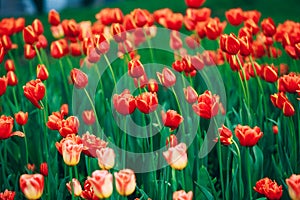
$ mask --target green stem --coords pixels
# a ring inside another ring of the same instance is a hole
[[[238,146],[236,142],[234,141],[236,140],[232,140],[237,152],[238,161],[239,179],[239,183],[240,181],[239,188],[239,195],[240,199],[242,199],[242,195],[244,191],[243,190],[241,186],[242,184],[241,185],[242,181],[242,171],[241,156],[240,151]]]
[[[218,154],[219,165],[220,179],[221,183],[222,195],[222,199],[225,199],[225,192],[224,185],[223,170],[222,155],[221,144],[220,135],[218,135],[218,152],[217,150]]]
[[[249,199],[252,200],[252,188],[251,173],[250,158],[251,158],[250,151],[249,152],[250,147],[246,147],[246,155],[247,153],[246,157],[247,156],[246,160],[247,170],[248,181],[248,185]]]
[[[293,119],[292,117],[288,117],[289,123],[289,130],[291,134],[291,138],[293,142],[293,152],[291,152],[291,155],[293,155],[292,161],[294,161],[293,171],[297,171],[297,165],[298,161],[296,160],[298,160],[297,155],[297,139],[296,135],[295,128],[294,124]]]
[[[240,77],[240,81],[243,88],[244,97],[245,97],[247,101],[247,105],[249,109],[250,107],[250,101],[249,92],[248,83],[246,77],[246,75],[240,60],[239,59],[239,58],[236,54],[236,58],[240,67],[240,69],[242,72],[243,77],[245,82],[245,86],[244,88],[243,82],[241,76],[238,77]]]
[[[27,135],[26,135],[24,126],[20,126],[22,127],[22,130],[25,135],[24,139],[25,147],[25,152],[26,164],[30,163],[29,162],[28,157],[28,148]]]
[[[59,59],[59,64],[61,69],[62,75],[62,79],[66,94],[66,97],[67,99],[70,98],[72,97],[69,95],[69,88],[67,84],[67,81],[64,68],[63,67],[62,59]]]
[[[116,79],[111,65],[106,55],[107,54],[103,54],[104,57],[108,65],[111,72],[112,77],[113,79],[114,85],[116,88],[117,83],[116,85]]]
[[[184,171],[182,170],[181,169],[180,173],[182,181],[182,189],[185,190],[186,188],[185,184]]]
[[[175,169],[171,168],[172,178],[172,189],[173,191],[171,192],[175,192],[177,189],[176,174],[176,173]]]
[[[147,35],[144,29],[143,29],[145,37],[146,37],[147,44],[150,52],[150,56],[152,63],[156,63],[155,62],[154,58],[151,44],[150,39]]]
[[[6,145],[6,140],[3,140],[2,142],[3,146],[2,148],[3,156],[0,152],[0,159],[1,163],[2,175],[3,180],[2,181],[4,182],[4,186],[7,187],[8,187],[8,183],[6,173],[6,168],[7,160],[5,158],[6,152],[7,154]]]
[[[69,166],[69,172],[70,180],[71,192],[72,200],[76,199],[75,198],[74,193],[74,189],[72,179],[73,179],[72,170],[72,166]]]
[[[37,55],[38,59],[41,65],[42,63],[43,65],[43,62],[40,54],[38,49],[36,45],[33,45]]]
[[[91,165],[89,156],[86,156],[85,154],[85,160],[86,164],[87,174],[90,175],[91,173],[90,165]]]

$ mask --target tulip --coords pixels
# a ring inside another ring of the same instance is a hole
[[[254,190],[259,193],[267,197],[268,199],[273,200],[277,200],[281,199],[282,194],[283,190],[282,191],[282,186],[277,186],[279,185],[275,182],[277,181],[272,181],[271,179],[267,178],[263,178],[256,182],[255,188],[254,186],[253,188]]]
[[[292,174],[294,175],[292,175],[287,179],[286,180],[286,184],[288,185],[288,189],[289,195],[292,200],[299,200],[300,198],[300,175]]]
[[[45,65],[43,64],[38,64],[37,69],[37,78],[43,81],[48,79],[49,75],[48,71]]]
[[[143,88],[147,86],[148,82],[148,78],[146,73],[145,73],[140,77],[138,78],[134,78],[134,84],[136,88]]]
[[[32,25],[34,32],[38,35],[42,35],[44,31],[44,29],[42,24],[40,20],[38,19],[34,19],[33,23],[32,21]]]
[[[188,160],[186,150],[187,152],[187,148],[185,143],[180,143],[174,147],[170,147],[167,151],[163,152],[163,155],[167,162],[173,169],[180,170],[184,169],[187,165]]]
[[[169,13],[165,18],[165,24],[166,28],[173,30],[177,31],[176,32],[180,30],[182,26],[183,22],[183,15],[180,13]]]
[[[191,192],[190,190],[187,194],[184,190],[178,190],[180,191],[175,191],[173,194],[173,200],[192,200],[193,194],[192,190]]]
[[[226,23],[220,23],[219,19],[217,18],[213,18],[209,19],[205,26],[204,30],[206,35],[208,39],[213,40],[217,39],[221,34],[226,25]]]
[[[44,187],[44,179],[43,175],[39,174],[24,174],[20,176],[19,182],[21,190],[27,199],[31,199],[33,200],[38,199],[42,196]]]
[[[6,77],[4,76],[2,77],[0,77],[0,96],[1,96],[6,92],[7,86],[8,83],[6,82],[8,82]]]
[[[197,8],[203,5],[206,0],[185,0],[186,5],[189,7],[193,8]]]
[[[0,199],[7,200],[14,200],[15,198],[15,194],[17,194],[13,191],[10,191],[6,189],[5,191],[0,193]]]
[[[1,115],[0,120],[0,140],[3,140],[9,138],[9,137],[14,136],[25,137],[24,133],[20,132],[21,131],[12,132],[13,130],[13,126],[14,122],[13,118],[9,116]]]
[[[60,16],[58,12],[56,10],[52,9],[51,9],[48,14],[48,21],[52,26],[56,26],[60,24]]]
[[[70,75],[73,83],[76,88],[80,89],[85,88],[88,83],[88,77],[85,73],[78,69],[75,68],[71,70]]]
[[[253,20],[254,23],[258,24],[259,20],[261,16],[261,13],[259,11],[255,10],[247,10],[249,11],[244,11],[243,14],[244,20],[248,20],[249,19]]]
[[[100,56],[100,54],[104,54],[108,52],[110,48],[110,45],[108,40],[104,34],[95,34],[93,39],[95,47],[96,47],[96,51]]]
[[[101,169],[109,170],[110,169],[115,165],[115,154],[113,149],[107,147],[105,148],[101,148],[98,150],[96,150],[96,154],[98,159],[98,164]]]
[[[243,36],[239,38],[240,46],[240,51],[239,53],[243,56],[249,56],[251,52],[250,40],[248,36]]]
[[[44,162],[40,164],[40,172],[42,175],[47,177],[48,175],[48,164],[45,162]]]
[[[28,119],[28,112],[25,112],[25,113],[21,111],[19,111],[19,112],[15,114],[15,119],[17,123],[21,126],[25,125],[27,123]]]
[[[93,187],[94,195],[101,199],[110,197],[113,191],[113,182],[112,184],[113,179],[112,174],[105,170],[97,170],[92,173],[92,177],[88,177],[87,179],[91,185],[92,189]]]
[[[6,75],[7,77],[7,84],[10,86],[14,86],[18,84],[18,80],[16,75],[14,71],[8,71]]]
[[[279,93],[276,94],[276,93],[270,96],[270,99],[274,106],[276,106],[278,108],[283,110],[283,114],[286,116],[293,116],[295,112],[295,110],[293,106],[286,96],[283,92],[279,92]]]
[[[223,125],[222,127],[218,129],[219,133],[220,140],[222,144],[226,146],[232,144],[233,142],[233,138],[231,130],[227,128],[227,127]]]
[[[134,9],[131,13],[131,14],[133,21],[134,25],[135,25],[140,28],[145,26],[146,25],[150,22],[151,24],[152,19],[151,19],[152,17],[147,10],[138,8],[136,9]]]
[[[36,56],[36,52],[33,46],[29,44],[25,44],[24,47],[24,57],[27,59],[32,59]]]
[[[3,60],[6,53],[4,48],[1,42],[0,43],[0,62],[1,64]]]
[[[6,52],[10,50],[11,48],[12,50],[13,45],[11,40],[9,36],[7,35],[3,35],[1,36],[0,37],[0,42],[2,45],[4,49],[2,49],[6,51]]]
[[[174,147],[178,145],[178,141],[176,135],[172,134],[167,138],[166,142],[166,146],[167,148]]]
[[[64,118],[61,122],[61,129],[60,127],[59,132],[62,137],[66,137],[69,134],[77,134],[78,132],[79,125],[79,121],[77,117],[75,116],[72,116],[68,117],[65,121]]]
[[[94,194],[94,190],[89,180],[86,180],[84,183],[84,189],[81,194],[81,198],[89,200],[98,200],[99,198]]]
[[[161,113],[162,117],[162,119],[164,126],[169,127],[172,131],[178,128],[178,127],[183,121],[183,117],[175,111],[173,110],[169,110],[166,112],[162,111]]]
[[[4,65],[7,72],[10,71],[15,71],[15,65],[13,60],[9,59],[6,60]]]
[[[149,114],[151,112],[155,111],[158,105],[158,101],[157,94],[155,93],[145,92],[136,97],[136,106],[142,113]]]
[[[187,86],[189,87],[183,89],[185,98],[188,103],[191,104],[195,103],[197,101],[198,97],[198,95],[194,88],[190,86]]]
[[[194,104],[193,105],[192,107],[195,113],[201,117],[208,119],[217,115],[219,110],[219,96],[215,95],[211,95],[213,94],[209,91],[207,89],[203,94],[199,95],[198,100],[198,102]]]
[[[154,79],[150,79],[148,82],[147,87],[149,92],[150,92],[154,93],[158,91],[158,84],[156,80]]]
[[[257,143],[263,135],[259,127],[255,126],[254,128],[250,128],[249,126],[243,126],[239,124],[235,129],[235,133],[237,138],[238,138],[241,145],[244,146],[251,147],[257,144]]]
[[[92,110],[86,110],[82,112],[82,118],[84,122],[86,125],[90,125],[94,124],[96,119],[95,116],[94,111]]]
[[[283,92],[296,93],[296,91],[300,89],[299,85],[300,83],[300,76],[296,74],[293,72],[292,72],[287,75],[285,75],[279,78],[278,81],[278,90]]]
[[[28,82],[27,82],[25,86],[23,86],[24,94],[27,99],[30,100],[33,105],[40,109],[41,109],[41,107],[38,101],[42,100],[44,96],[46,91],[45,86],[41,81],[40,79],[35,79],[37,80],[32,80]]]
[[[161,84],[166,87],[171,87],[175,85],[176,81],[176,77],[173,72],[169,69],[165,67],[162,72],[162,73],[157,72],[157,76]]]
[[[30,25],[29,25],[23,29],[23,37],[24,41],[26,44],[30,44],[33,45],[36,41],[37,43],[37,35],[32,26]]]
[[[59,142],[56,142],[55,144],[56,148],[61,155],[63,155],[63,151],[62,148],[63,144],[67,141],[69,143],[80,145],[84,144],[83,143],[81,139],[78,135],[72,134],[70,134],[68,135]],[[83,150],[87,148],[85,147],[83,147]]]
[[[220,47],[222,50],[223,51],[231,55],[236,55],[240,50],[240,43],[238,39],[235,35],[231,33],[230,35],[225,34],[221,35],[220,40]]]
[[[68,51],[68,46],[66,40],[62,39],[59,40],[55,41],[54,41],[51,43],[50,48],[50,53],[52,57],[57,59],[61,58],[67,54],[69,50]]]
[[[277,135],[278,133],[278,127],[279,126],[276,125],[272,126],[272,128],[274,135]]]
[[[268,82],[272,83],[277,81],[278,77],[277,67],[276,69],[274,66],[274,65],[267,65],[263,67],[260,74],[262,78]]]
[[[62,126],[62,122],[63,116],[60,112],[53,112],[48,118],[47,127],[51,130],[60,130],[61,126]]]
[[[135,190],[136,186],[136,178],[133,170],[129,169],[124,169],[114,173],[115,181],[116,188],[118,193],[123,196],[128,196],[132,194]]]
[[[133,78],[138,78],[144,75],[145,73],[144,68],[141,62],[137,59],[133,59],[128,62],[128,75],[132,77]]]
[[[65,140],[62,144],[62,153],[63,159],[66,165],[70,166],[74,166],[78,164],[80,160],[80,155],[83,149],[83,144],[76,144],[74,141],[70,140]]]
[[[122,114],[123,115],[127,115],[133,113],[136,107],[136,102],[135,98],[131,95],[129,90],[127,89],[126,89],[120,94],[114,94],[113,99],[113,103],[114,107],[118,113]]]
[[[79,197],[80,196],[82,192],[82,188],[79,181],[75,178],[73,178],[71,183],[71,181],[67,183],[66,182],[66,186],[71,195],[73,195],[73,193],[75,197]]]
[[[114,23],[111,26],[111,33],[113,36],[113,37],[117,43],[120,43],[125,41],[126,39],[126,34],[124,26],[122,24]]]
[[[83,153],[88,156],[91,157],[97,157],[96,151],[103,148],[106,148],[108,143],[102,140],[94,135],[93,135],[88,132],[87,132],[83,134],[81,138],[83,146],[84,146]]]
[[[170,36],[170,45],[171,49],[176,50],[180,50],[182,48],[183,44],[183,43],[180,37],[180,33],[177,31],[171,31]]]
[[[232,9],[231,9],[225,12],[225,15],[227,20],[231,25],[235,26],[239,26],[243,21],[244,20],[243,15],[243,10],[240,8],[234,8]]]
[[[20,32],[24,29],[25,25],[25,19],[22,17],[20,17],[16,19],[15,22],[15,32],[18,33]]]
[[[272,37],[276,32],[276,26],[272,18],[269,17],[269,18],[264,19],[261,23],[262,30],[265,36],[267,36]]]

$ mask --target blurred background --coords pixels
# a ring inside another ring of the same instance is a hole
[[[77,20],[90,20],[95,19],[94,16],[102,7],[118,7],[122,9],[125,14],[136,8],[145,8],[151,11],[161,8],[168,7],[177,12],[185,12],[186,6],[183,0],[0,0],[0,18],[6,17],[29,16],[45,15],[51,9],[55,9],[65,14],[65,18],[73,18]],[[300,17],[299,13],[300,7],[300,0],[206,0],[204,7],[208,7],[212,9],[212,15],[224,19],[224,12],[230,8],[240,7],[245,10],[255,9],[262,12],[263,17],[272,17],[277,22],[281,22],[287,19],[296,21],[300,21]]]

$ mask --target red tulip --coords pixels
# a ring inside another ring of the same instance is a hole
[[[207,89],[203,94],[199,95],[198,100],[198,102],[194,104],[193,105],[192,107],[195,113],[201,117],[208,119],[217,115],[218,114],[219,106],[219,96],[215,95],[211,95],[213,94],[209,91]]]
[[[257,144],[257,143],[263,135],[259,127],[255,126],[254,128],[250,128],[249,126],[243,126],[239,124],[235,129],[235,133],[237,138],[238,138],[240,143],[242,146],[246,146],[251,147]]]
[[[250,19],[257,24],[258,24],[259,20],[261,16],[261,13],[259,11],[255,10],[247,10],[249,11],[245,11],[243,12],[244,20],[246,20]]]
[[[180,13],[168,13],[170,14],[166,15],[165,20],[165,24],[166,28],[173,30],[179,31],[181,29],[183,22],[183,15]]]
[[[226,146],[229,145],[230,145],[234,142],[233,141],[232,131],[225,126],[223,125],[222,127],[218,129],[220,135],[219,135],[221,143]]]
[[[251,30],[252,35],[256,35],[259,31],[260,30],[259,27],[256,22],[251,19],[247,19],[244,23],[245,28],[246,27],[250,30]]]
[[[277,67],[276,69],[273,64],[271,65],[267,65],[262,68],[260,75],[262,78],[268,82],[272,83],[277,81],[278,77]]]
[[[38,41],[37,35],[32,26],[30,25],[29,25],[23,29],[23,38],[25,43],[27,44],[31,44],[31,45]]]
[[[6,77],[4,76],[2,77],[0,77],[0,96],[2,96],[6,91],[8,82]]]
[[[180,33],[177,31],[171,31],[170,36],[170,45],[171,49],[176,50],[177,50],[181,49],[183,45],[182,41],[180,37]]]
[[[175,85],[176,81],[176,77],[172,71],[168,68],[165,67],[162,72],[162,73],[157,72],[157,76],[161,84],[166,87],[171,87]]]
[[[233,34],[231,33],[230,35],[224,34],[221,35],[220,40],[220,46],[221,50],[231,55],[236,55],[240,50],[240,42],[237,37]]]
[[[261,194],[267,197],[268,199],[273,200],[277,200],[281,199],[282,193],[283,191],[282,186],[277,186],[279,185],[275,182],[277,181],[272,181],[271,179],[267,178],[263,178],[256,182],[256,184],[254,188],[253,189],[260,194]]]
[[[157,94],[155,93],[145,92],[136,97],[136,106],[142,113],[149,114],[151,112],[155,111],[158,105],[158,101]]]
[[[6,60],[4,65],[7,72],[10,71],[15,71],[15,65],[13,60],[9,59]]]
[[[206,0],[185,0],[186,5],[189,7],[193,8],[197,8],[203,5],[205,1]]]
[[[0,140],[3,140],[11,137],[12,136],[16,136],[23,137],[25,136],[24,133],[20,132],[21,131],[12,132],[13,130],[13,126],[14,122],[13,118],[9,116],[1,115],[0,120]]]
[[[33,200],[38,199],[42,196],[44,188],[44,179],[43,175],[39,174],[24,174],[20,176],[19,182],[21,190],[27,199],[31,199]]]
[[[1,42],[0,43],[0,62],[1,64],[3,60],[6,53],[4,48]]]
[[[79,121],[77,117],[75,116],[72,116],[68,117],[65,121],[64,118],[61,122],[61,129],[60,127],[59,132],[62,137],[66,137],[69,134],[77,134],[78,132],[79,125]]]
[[[94,34],[94,36],[93,41],[96,48],[96,52],[99,54],[104,54],[108,52],[110,48],[110,45],[108,40],[104,34]]]
[[[28,112],[25,112],[25,113],[21,111],[19,111],[19,112],[15,114],[15,119],[18,124],[22,126],[26,124],[28,120]]]
[[[265,36],[272,37],[276,32],[276,26],[272,18],[269,17],[269,18],[264,19],[261,23],[262,30]]]
[[[20,17],[16,19],[15,22],[15,32],[18,33],[20,32],[24,29],[25,25],[25,19],[22,17]]]
[[[135,98],[131,95],[129,90],[125,89],[121,94],[115,94],[113,97],[113,103],[114,107],[118,113],[122,114],[123,115],[127,115],[133,113],[136,107],[136,105]]]
[[[59,112],[53,112],[48,118],[47,127],[51,130],[60,130],[60,129],[62,125],[63,115]]]
[[[94,124],[96,120],[95,115],[93,110],[84,110],[82,113],[82,118],[84,122],[86,125],[90,125]]]
[[[32,23],[32,25],[34,32],[38,35],[39,35],[43,34],[44,30],[44,28],[41,21],[39,19],[35,19]]]
[[[25,44],[24,47],[24,57],[27,59],[32,59],[36,56],[36,52],[33,46],[29,44]]]
[[[87,132],[83,134],[81,139],[82,141],[83,147],[84,145],[83,152],[84,154],[90,157],[97,157],[96,152],[98,150],[104,148],[106,148],[108,143],[102,140],[94,135],[93,135],[88,132]]]
[[[38,36],[38,40],[36,44],[36,45],[38,49],[42,48],[46,48],[48,46],[48,42],[46,37],[44,35],[40,35]]]
[[[226,18],[231,25],[236,26],[240,25],[243,21],[244,20],[243,15],[243,10],[240,8],[233,8],[235,9],[231,9],[225,12],[225,14]]]
[[[300,82],[300,76],[296,74],[293,72],[292,72],[287,75],[285,75],[279,78],[278,81],[278,90],[280,91],[292,93],[296,93],[300,88],[299,86]]]
[[[85,88],[88,83],[88,77],[85,73],[80,70],[76,68],[75,68],[71,70],[70,75],[73,83],[76,88],[81,89]]]
[[[9,36],[7,35],[4,35],[0,36],[0,44],[1,42],[4,49],[6,52],[13,48],[13,45],[11,40]]]
[[[17,194],[13,191],[10,191],[6,189],[5,191],[0,193],[0,199],[3,200],[14,200],[15,198],[15,194]]]
[[[111,29],[111,33],[115,41],[118,43],[124,42],[126,39],[126,34],[124,26],[122,24],[114,23],[113,25],[112,23]]]
[[[48,14],[48,21],[52,26],[56,26],[60,24],[60,16],[58,12],[56,10],[52,9],[51,9]]]
[[[49,75],[48,71],[45,65],[43,64],[38,64],[37,67],[37,78],[43,81],[48,79]]]
[[[243,56],[249,56],[251,52],[251,48],[250,44],[251,45],[248,37],[247,36],[243,36],[239,38],[240,46],[240,54]]]
[[[98,200],[99,198],[94,194],[94,190],[89,180],[86,180],[84,183],[84,190],[82,191],[81,198],[83,198],[89,200]]]
[[[180,191],[175,191],[173,194],[173,198],[171,199],[176,200],[192,200],[193,194],[192,190],[191,192],[190,190],[187,194],[184,190],[178,190]]]
[[[289,195],[292,200],[299,200],[300,198],[300,175],[299,175],[294,174],[289,177],[289,178],[285,180],[287,185],[288,185],[288,189]]]
[[[145,71],[144,72],[144,68],[141,62],[137,59],[133,59],[128,62],[128,72],[129,76],[131,76],[133,78],[138,78],[144,75]]]
[[[7,75],[7,82],[9,86],[14,86],[18,84],[18,80],[16,74],[15,75],[14,71],[8,71],[6,77]]]
[[[115,181],[116,188],[118,193],[123,196],[128,196],[132,194],[135,190],[136,186],[136,178],[133,170],[129,169],[124,169],[114,173]]]
[[[138,9],[134,9],[131,13],[132,18],[134,26],[139,27],[140,27],[140,28],[148,25],[149,23],[150,27],[153,23],[153,19],[148,10],[144,9],[136,8]]]
[[[178,141],[176,135],[172,134],[167,138],[166,143],[166,145],[167,149],[171,147],[174,147],[178,145]]]
[[[40,164],[40,172],[42,175],[47,177],[48,175],[48,164],[45,162],[44,162]]]
[[[154,79],[150,79],[148,82],[147,87],[149,92],[150,92],[154,93],[158,91],[158,84],[156,80]]]
[[[196,102],[198,98],[198,95],[194,88],[190,86],[187,86],[189,87],[183,89],[186,101],[190,104],[192,104]]]
[[[68,45],[66,40],[64,39],[59,39],[61,40],[54,41],[51,43],[50,48],[50,53],[52,57],[57,59],[61,58],[67,54],[69,50],[68,49]]]
[[[41,107],[39,103],[39,101],[43,99],[44,96],[46,91],[45,86],[41,81],[40,79],[35,79],[37,80],[32,80],[28,82],[27,82],[25,86],[23,86],[24,94],[27,99],[30,100],[33,105],[40,109],[41,109]]]
[[[171,130],[177,129],[179,125],[183,122],[183,117],[175,111],[173,110],[169,110],[166,112],[162,111],[161,113],[162,117],[162,121],[164,125],[164,126],[169,127],[170,127]]]
[[[187,148],[185,143],[180,143],[174,147],[170,147],[167,151],[163,152],[163,155],[167,162],[173,169],[180,170],[184,169],[187,165],[188,160],[186,150],[187,152]]]
[[[219,19],[220,18],[210,18],[206,24],[205,29],[205,33],[208,39],[213,40],[217,39],[220,36],[224,29],[226,25],[226,22],[221,23]]]

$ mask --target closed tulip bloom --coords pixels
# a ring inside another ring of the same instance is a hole
[[[277,181],[272,181],[272,180],[266,177],[266,178],[261,179],[258,181],[257,181],[255,186],[253,189],[260,194],[264,195],[266,197],[271,200],[278,200],[281,198],[282,194],[283,191],[282,186],[277,186],[279,185],[275,182]]]
[[[25,44],[24,47],[24,57],[27,59],[32,59],[36,56],[36,52],[33,46],[29,44]]]
[[[158,101],[157,94],[155,93],[145,92],[136,97],[136,107],[142,112],[146,114],[150,114],[148,113],[155,111],[158,105]]]
[[[250,128],[249,126],[243,126],[239,124],[235,129],[235,134],[239,141],[242,146],[246,146],[251,147],[257,144],[257,143],[263,135],[259,127],[255,126],[254,128]]]
[[[219,110],[219,96],[214,94],[213,96],[212,93],[210,91],[206,90],[203,94],[199,95],[198,100],[198,102],[194,104],[193,105],[192,107],[195,113],[201,117],[208,119],[217,115]]]
[[[41,195],[42,197],[44,186],[44,176],[40,174],[24,174],[20,176],[19,182],[21,190],[27,199],[31,199],[33,200],[40,199]]]
[[[88,83],[88,77],[85,73],[78,69],[75,68],[71,70],[70,75],[73,83],[76,88],[80,89],[85,88]]]
[[[185,0],[186,5],[191,8],[198,8],[204,4],[205,2],[205,0]]]
[[[191,192],[190,190],[187,194],[184,190],[178,190],[180,191],[175,191],[173,194],[173,200],[192,200],[193,194],[192,190]]]
[[[210,19],[209,19],[205,26],[205,35],[206,35],[208,39],[213,40],[217,39],[221,34],[222,33],[224,28],[225,28],[226,24],[224,21],[222,24],[218,18],[212,18]]]
[[[282,111],[283,109],[283,114],[288,117],[289,116],[293,116],[295,114],[295,110],[291,102],[288,101],[284,103],[283,107]]]
[[[261,27],[263,32],[265,36],[272,37],[276,32],[276,26],[272,18],[269,17],[269,18],[264,19],[261,23]]]
[[[171,134],[166,140],[166,146],[167,148],[174,147],[178,145],[178,140],[176,136],[177,135]]]
[[[20,111],[19,112],[15,114],[15,119],[18,124],[22,126],[26,124],[28,120],[28,112],[24,112]]]
[[[96,150],[96,154],[98,159],[98,164],[101,169],[109,170],[110,169],[115,165],[115,154],[113,149],[107,147],[105,148],[101,148],[98,150]]]
[[[300,175],[298,175],[294,174],[289,177],[289,178],[285,180],[287,185],[288,185],[288,189],[289,195],[292,200],[300,200]]]
[[[25,26],[25,18],[24,17],[20,17],[16,19],[15,22],[15,32],[18,33],[22,31]]]
[[[5,62],[4,66],[5,66],[6,71],[15,71],[15,65],[13,60],[9,59],[8,58]]]
[[[136,107],[136,105],[135,98],[131,95],[129,90],[127,89],[126,89],[120,94],[114,94],[113,99],[113,103],[114,107],[118,113],[122,114],[123,115],[127,115],[133,113]]]
[[[243,36],[239,38],[240,46],[240,51],[239,53],[243,56],[249,56],[251,52],[251,49],[249,37],[245,36]]]
[[[137,59],[133,59],[128,62],[128,72],[129,76],[131,76],[133,78],[138,78],[144,75],[145,71],[144,72],[144,68],[141,62]]]
[[[115,181],[116,188],[118,193],[123,196],[128,196],[132,194],[135,190],[136,186],[136,178],[133,170],[129,169],[124,169],[114,173]]]
[[[113,191],[113,176],[108,171],[104,170],[97,170],[92,173],[92,177],[88,177],[87,179],[91,185],[91,186],[93,189],[94,195],[101,199],[110,197]]]
[[[6,189],[5,191],[0,193],[0,199],[3,200],[14,200],[15,198],[15,194],[17,194],[13,191],[10,191]]]
[[[3,77],[0,77],[0,96],[1,96],[6,92],[7,86],[7,79],[4,75]]]
[[[188,160],[187,157],[187,148],[185,143],[180,143],[174,147],[170,147],[167,151],[163,152],[163,155],[167,162],[173,169],[180,170],[184,169],[187,165]]]
[[[94,34],[93,40],[94,42],[94,44],[96,48],[96,52],[100,55],[100,54],[104,54],[108,52],[110,48],[110,46],[109,41],[104,34]]]
[[[230,129],[223,125],[222,127],[218,129],[219,133],[220,140],[223,145],[228,146],[226,145],[231,145],[233,142],[233,138],[232,131]]]
[[[225,14],[226,18],[231,25],[236,26],[240,25],[244,20],[243,15],[243,10],[240,8],[235,8],[231,9],[225,12]]]
[[[75,197],[79,197],[80,196],[82,192],[82,188],[80,183],[75,177],[74,179],[73,177],[72,182],[71,181],[67,183],[66,182],[66,186],[71,195],[74,194]]]
[[[231,55],[236,55],[240,50],[240,42],[237,37],[233,34],[232,33],[229,35],[225,34],[221,35],[220,40],[220,47],[222,50],[223,51]]]
[[[274,106],[276,106],[278,108],[283,110],[283,114],[286,116],[293,116],[295,112],[295,110],[293,106],[286,96],[283,92],[278,92],[280,93],[276,93],[270,96],[270,99]]]
[[[18,84],[18,80],[16,75],[14,71],[8,71],[6,77],[7,75],[7,82],[9,86],[14,86]]]
[[[111,26],[111,33],[114,39],[117,43],[124,42],[126,39],[126,34],[125,29],[123,25],[118,23],[113,23]]]
[[[268,65],[264,66],[263,67],[260,74],[261,78],[262,78],[268,82],[272,83],[277,81],[278,79],[278,75],[277,68],[275,68],[273,64],[272,65]]]
[[[79,121],[77,117],[75,116],[72,116],[68,117],[65,121],[64,118],[61,122],[61,129],[60,127],[59,132],[62,137],[66,137],[69,134],[77,134],[78,132],[79,125]]]
[[[94,124],[96,120],[95,115],[93,110],[86,110],[82,112],[82,118],[84,122],[86,125],[90,125]]]
[[[31,44],[31,45],[35,43],[36,41],[37,43],[37,35],[32,26],[30,25],[29,25],[23,29],[23,38],[25,43],[27,44]]]
[[[48,14],[48,21],[52,26],[56,26],[60,24],[60,16],[58,12],[56,10],[52,9],[51,9]]]
[[[24,133],[23,133],[19,131],[13,132],[13,126],[14,122],[13,118],[9,116],[1,115],[0,120],[0,140],[3,140],[11,137],[12,136],[16,136],[23,137],[25,136]]]
[[[165,18],[165,24],[166,28],[173,30],[179,31],[181,29],[183,22],[183,15],[180,13],[169,13]]]
[[[170,36],[170,46],[172,50],[180,50],[182,48],[183,44],[182,39],[181,41],[180,33],[177,31],[171,31]]]
[[[61,58],[67,54],[69,50],[68,47],[67,41],[63,39],[59,39],[61,40],[54,41],[51,43],[50,48],[50,53],[52,57],[57,59]]]
[[[37,78],[43,81],[48,79],[49,75],[48,71],[45,65],[43,64],[38,64],[37,67]]]
[[[186,101],[190,104],[192,104],[196,102],[198,98],[198,95],[194,88],[190,86],[187,86],[189,87],[183,89]]]
[[[1,42],[0,43],[0,62],[1,64],[3,60],[6,53],[6,52]]]
[[[162,111],[161,113],[162,117],[162,121],[164,125],[164,126],[169,127],[170,127],[171,130],[177,129],[179,125],[183,122],[183,117],[174,110],[169,110],[166,112]]]
[[[47,177],[48,175],[48,164],[45,162],[44,162],[40,164],[40,172],[42,175]]]
[[[158,84],[156,80],[154,79],[150,79],[148,82],[147,87],[148,91],[154,93],[158,91]]]
[[[39,101],[43,99],[44,96],[46,91],[45,86],[41,81],[40,79],[35,79],[37,80],[32,80],[28,82],[27,82],[25,86],[23,86],[24,94],[27,99],[30,100],[33,105],[40,109],[41,109],[41,107],[39,103]]]
[[[62,153],[63,159],[66,165],[70,166],[74,166],[78,164],[80,160],[80,156],[83,149],[83,144],[77,144],[73,141],[71,140],[67,140],[62,143]]]
[[[63,151],[62,147],[65,142],[68,141],[69,141],[69,143],[80,145],[84,143],[82,142],[81,138],[78,135],[72,134],[70,134],[68,135],[59,142],[56,142],[55,145],[56,148],[61,155],[63,155]],[[85,147],[82,148],[85,149]]]
[[[39,35],[43,34],[44,30],[44,28],[41,21],[39,19],[35,19],[32,23],[32,25],[34,32],[38,35]]]
[[[300,76],[293,72],[292,72],[287,75],[285,75],[279,78],[278,81],[278,90],[283,92],[296,93],[300,88],[299,86],[300,82]]]
[[[162,72],[162,73],[157,72],[157,76],[161,84],[166,87],[171,87],[175,85],[176,81],[176,77],[174,73],[169,69],[165,67]]]

